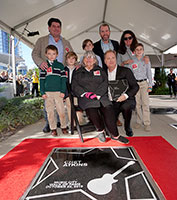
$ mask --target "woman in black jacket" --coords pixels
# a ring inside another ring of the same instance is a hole
[[[106,142],[105,133],[105,128],[104,123],[108,130],[111,135],[111,138],[119,141],[123,143],[128,143],[129,141],[124,137],[119,135],[118,130],[116,125],[116,121],[114,111],[111,103],[108,98],[108,81],[107,76],[103,69],[98,66],[97,60],[95,54],[91,51],[87,51],[89,52],[85,52],[82,63],[82,65],[79,69],[74,72],[72,82],[72,89],[74,93],[78,98],[78,102],[81,109],[85,110],[89,118],[95,126],[98,132],[98,137],[100,142]]]

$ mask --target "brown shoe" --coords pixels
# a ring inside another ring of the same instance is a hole
[[[51,131],[52,136],[55,136],[53,137],[57,136],[57,130],[55,129]]]
[[[151,130],[151,126],[149,125],[145,125],[144,128],[145,131],[150,132]]]
[[[122,126],[122,124],[120,120],[118,118],[117,122],[117,126]]]
[[[63,134],[68,134],[67,128],[61,128]]]

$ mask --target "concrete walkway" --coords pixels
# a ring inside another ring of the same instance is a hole
[[[133,129],[134,133],[134,136],[161,136],[165,139],[173,146],[177,149],[177,129],[169,125],[172,124],[176,124],[177,126],[177,114],[151,114],[151,119],[152,123],[151,128],[153,129],[149,132],[145,132],[142,126],[140,129]],[[15,134],[9,137],[5,140],[1,142],[0,143],[0,158],[2,157],[22,141],[25,139],[30,138],[54,138],[48,133],[46,134],[42,132],[42,130],[46,122],[42,119],[34,124],[27,126],[20,130]],[[150,96],[150,107],[153,108],[168,108],[172,107],[176,109],[177,111],[177,99],[170,99],[169,96]],[[94,132],[90,132],[92,133],[87,133],[83,135],[85,139],[85,137],[96,137],[96,133]],[[77,134],[76,130],[74,135],[68,135],[67,137],[72,138],[78,138],[78,132]],[[120,134],[126,136],[123,127],[120,127],[119,130]],[[59,134],[60,133],[58,137],[65,137],[66,139],[66,136],[61,133],[60,129],[58,129]],[[132,128],[135,121],[135,113],[133,114],[132,123]],[[123,122],[122,116],[120,116],[120,120]]]

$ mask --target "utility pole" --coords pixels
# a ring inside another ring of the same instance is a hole
[[[13,78],[13,82],[14,96],[16,96],[16,73],[15,58],[15,38],[11,33],[11,37],[9,38],[11,38],[12,52],[12,64]]]

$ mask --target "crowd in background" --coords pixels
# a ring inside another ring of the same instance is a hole
[[[39,79],[38,75],[36,78],[36,72],[33,72],[35,73],[31,76],[24,75],[20,74],[16,76],[16,96],[24,96],[32,94],[32,98],[35,94],[35,96],[39,96],[39,91],[38,87]],[[2,71],[0,74],[0,82],[13,83],[13,72],[9,73],[6,71]]]

